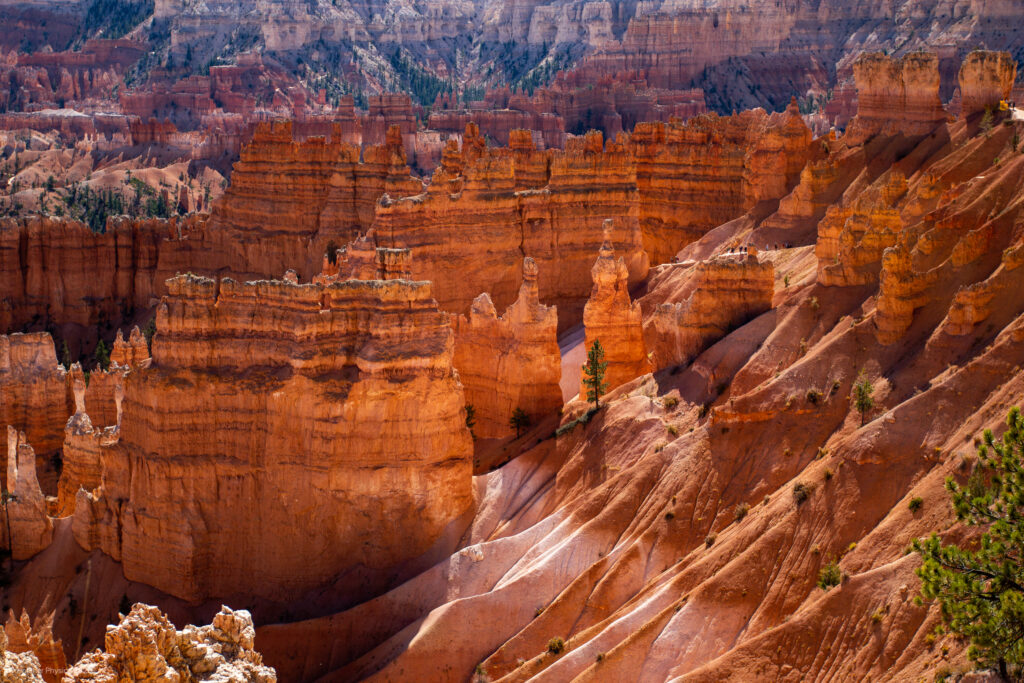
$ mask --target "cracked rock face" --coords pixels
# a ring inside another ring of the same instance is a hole
[[[178,632],[158,608],[139,603],[116,625],[107,626],[104,650],[98,649],[86,655],[65,674],[64,681],[122,682],[129,681],[141,683],[203,681],[222,683],[273,683],[278,680],[274,669],[264,665],[260,654],[254,650],[254,629],[250,613],[243,610],[234,611],[225,606],[214,616],[212,624],[199,627],[190,625]]]

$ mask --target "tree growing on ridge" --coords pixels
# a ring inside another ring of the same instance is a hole
[[[990,430],[985,430],[983,442],[978,448],[978,467],[963,488],[951,478],[945,480],[957,518],[966,525],[986,528],[977,544],[971,543],[968,549],[953,545],[944,545],[934,532],[929,538],[915,540],[911,548],[922,556],[923,565],[916,571],[922,582],[923,598],[939,601],[943,616],[951,631],[970,639],[969,658],[981,665],[997,667],[1004,680],[1010,680],[1011,672],[1019,676],[1024,657],[1024,492],[1024,420],[1018,407],[1013,407],[1006,418],[1008,428],[1001,441],[996,441]]]
[[[600,397],[608,390],[608,385],[604,380],[607,364],[604,360],[605,354],[599,340],[595,339],[588,353],[588,362],[582,366],[584,376],[583,383],[587,388],[587,400],[593,403],[595,410],[600,407]]]
[[[861,415],[861,426],[865,425],[865,418],[867,413],[873,408],[874,404],[873,394],[874,388],[870,380],[862,370],[860,374],[860,379],[855,385],[853,391],[853,403],[855,407]]]

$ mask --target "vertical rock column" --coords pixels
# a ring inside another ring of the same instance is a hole
[[[631,301],[628,289],[629,276],[625,262],[621,257],[617,259],[611,240],[612,220],[606,220],[604,224],[604,241],[600,249],[599,256],[592,269],[593,289],[584,310],[585,344],[588,351],[596,339],[600,340],[608,364],[605,377],[609,390],[652,371],[644,342],[642,314],[639,303]],[[580,397],[586,399],[587,388],[581,383]]]

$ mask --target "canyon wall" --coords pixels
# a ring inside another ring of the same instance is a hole
[[[514,136],[512,148],[487,148],[472,124],[468,129],[460,152],[449,148],[426,194],[401,199],[385,198],[378,207],[372,234],[378,245],[410,248],[414,255],[412,276],[433,281],[438,302],[446,310],[463,313],[478,293],[488,291],[499,310],[511,304],[522,281],[520,265],[523,255],[534,259],[544,276],[539,282],[540,300],[557,305],[561,326],[578,317],[590,288],[588,267],[601,238],[603,220],[616,216],[614,237],[621,247],[633,284],[645,277],[648,266],[637,219],[637,183],[631,156],[626,146],[610,141],[606,144],[600,132],[569,140],[564,151],[536,151],[529,134]]]
[[[700,116],[684,124],[678,121],[667,124],[639,124],[631,138],[636,160],[636,175],[640,200],[639,215],[645,246],[654,263],[666,262],[688,243],[699,238],[710,229],[743,215],[762,200],[779,199],[787,195],[797,183],[810,155],[811,133],[792,103],[785,113],[769,115],[762,110],[748,111],[732,117]]]
[[[4,428],[11,426],[26,434],[29,443],[33,444],[44,461],[60,453],[61,432],[71,410],[66,388],[66,372],[58,365],[52,339],[47,333],[0,335],[0,425]],[[40,462],[40,470],[46,472],[49,463]]]
[[[475,299],[468,316],[457,315],[452,317],[455,334],[454,364],[465,391],[467,405],[475,408],[476,425],[473,429],[474,435],[484,438],[503,438],[513,434],[510,419],[516,409],[520,409],[534,422],[559,412],[563,404],[560,387],[561,361],[557,336],[557,313],[554,307],[542,305],[539,300],[539,268],[528,256],[523,263],[523,280],[517,300],[499,317],[489,296],[485,293]]]
[[[190,601],[240,594],[285,601],[328,582],[355,594],[385,585],[402,564],[427,553],[472,506],[470,437],[465,425],[463,392],[452,372],[453,335],[446,316],[437,309],[428,284],[405,281],[355,281],[302,285],[286,281],[236,282],[179,275],[168,283],[169,293],[159,307],[150,367],[129,372],[125,382],[123,411],[117,443],[100,447],[101,487],[91,493],[79,492],[75,510],[75,537],[84,548],[99,548],[123,564],[125,576]]]
[[[688,363],[708,346],[743,324],[771,308],[775,284],[773,263],[759,259],[754,253],[735,256],[721,256],[692,266],[692,271],[686,279],[669,271],[654,286],[642,303],[653,312],[644,320],[644,335],[655,369]]]
[[[984,111],[988,108],[996,108],[1001,101],[1009,99],[1017,74],[1017,64],[1008,52],[993,52],[977,50],[972,52],[965,58],[958,76],[961,99],[961,115],[965,116]]]
[[[30,217],[0,220],[0,330],[17,330],[28,325],[47,323],[55,328],[65,328],[68,333],[102,324],[116,326],[135,310],[149,308],[164,292],[163,281],[174,274],[175,260],[172,256],[165,265],[160,261],[168,240],[176,239],[201,221],[200,217],[173,218],[168,220],[113,218],[108,221],[105,232],[95,233],[85,224],[68,218]]]
[[[422,192],[422,184],[410,176],[399,129],[393,127],[384,146],[366,148],[361,157],[360,147],[342,142],[340,135],[295,142],[291,122],[258,125],[251,143],[243,149],[240,160],[235,164],[230,185],[222,200],[214,205],[205,239],[213,254],[204,258],[213,268],[243,277],[266,277],[293,267],[305,281],[320,270],[322,257],[329,242],[342,245],[368,230],[374,219],[374,206],[381,195],[400,196]]]

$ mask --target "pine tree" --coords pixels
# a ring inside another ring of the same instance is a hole
[[[528,428],[531,424],[530,418],[521,408],[517,407],[510,418],[509,424],[516,432],[516,438],[520,437],[522,430]]]
[[[100,369],[105,371],[108,369],[110,361],[110,353],[104,341],[100,339],[96,347],[94,355],[97,365]]]
[[[854,406],[861,415],[861,426],[864,426],[866,414],[874,407],[873,393],[874,387],[862,369],[858,383],[854,386],[853,395],[853,400]]]
[[[465,423],[470,432],[473,439],[476,438],[472,428],[476,425],[475,414],[475,406],[472,404],[466,404],[465,408],[466,414]]]
[[[588,361],[582,368],[584,375],[583,383],[587,388],[587,400],[593,402],[595,410],[600,407],[600,397],[608,390],[608,385],[604,380],[607,364],[604,360],[605,354],[599,340],[595,339],[588,353]]]
[[[922,582],[922,594],[925,599],[939,601],[943,616],[951,631],[970,639],[969,657],[982,666],[997,666],[1004,681],[1012,669],[1019,673],[1024,658],[1024,468],[1021,461],[1024,454],[1024,420],[1018,407],[1013,407],[1006,418],[1008,428],[1001,441],[996,441],[989,430],[985,430],[983,442],[978,449],[978,466],[964,487],[949,478],[946,483],[957,518],[966,525],[986,528],[978,543],[968,543],[969,550],[955,545],[943,545],[937,535],[914,541],[912,548],[921,555],[924,564],[916,571]]]
[[[66,370],[70,370],[71,363],[71,356],[69,348],[66,340],[62,340],[62,344],[61,359],[61,363]]]

